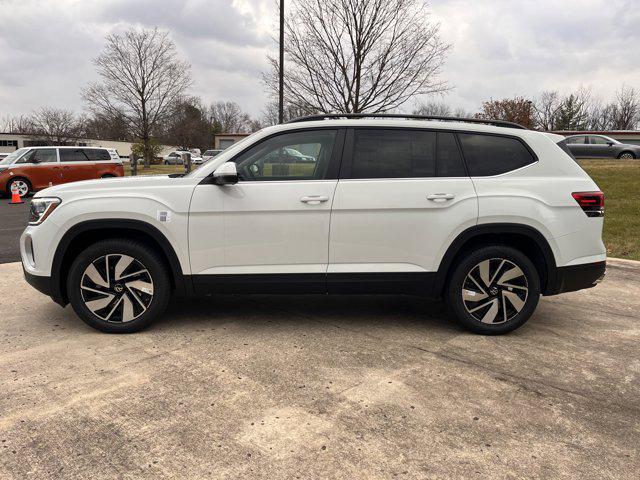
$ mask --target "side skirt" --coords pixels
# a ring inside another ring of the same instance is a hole
[[[431,297],[436,277],[436,272],[410,272],[408,273],[344,273],[322,274],[232,274],[210,275],[194,275],[190,276],[196,295],[219,294],[380,294],[404,294]]]

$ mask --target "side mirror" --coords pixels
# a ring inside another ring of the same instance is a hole
[[[35,164],[39,164],[40,162],[40,160],[36,159],[33,159],[29,160],[29,163]]]
[[[611,147],[612,145],[613,147],[614,143],[610,141],[609,142],[608,140],[607,145]]]
[[[213,183],[217,185],[232,185],[238,183],[238,175],[236,165],[234,162],[228,162],[223,164],[214,171],[213,176]]]

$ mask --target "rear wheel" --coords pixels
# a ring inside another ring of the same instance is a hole
[[[170,280],[163,260],[155,251],[144,244],[136,241],[120,239],[110,239],[93,244],[81,253],[72,264],[67,281],[67,291],[70,302],[74,310],[86,324],[104,332],[125,333],[139,331],[147,326],[166,309],[171,293]]]
[[[634,154],[631,152],[623,152],[617,157],[620,159],[629,160],[634,159],[636,158]]]
[[[105,174],[101,176],[102,179],[111,178],[115,178],[115,175],[109,174]]]
[[[28,180],[21,178],[15,178],[8,182],[7,187],[7,194],[10,196],[12,193],[13,188],[17,188],[19,194],[21,198],[26,197],[31,190],[32,186]]]
[[[537,270],[529,258],[516,249],[507,246],[495,245],[474,249],[454,267],[447,290],[447,300],[459,323],[466,328],[476,333],[493,335],[506,333],[515,330],[526,322],[535,310],[540,296],[540,282]]]

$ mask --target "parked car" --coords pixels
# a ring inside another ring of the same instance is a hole
[[[311,117],[263,129],[187,175],[139,177],[117,181],[87,182],[57,186],[35,195],[31,205],[30,222],[20,240],[26,281],[61,305],[71,304],[77,315],[89,325],[106,332],[132,332],[146,327],[165,310],[174,292],[180,295],[207,295],[213,293],[331,293],[406,294],[445,299],[462,326],[481,334],[502,334],[522,326],[533,313],[540,297],[592,287],[604,276],[606,252],[602,237],[605,195],[568,153],[562,136],[528,130],[510,123],[485,120],[449,121],[410,120],[376,114],[376,118],[336,118],[332,115]],[[311,164],[271,163],[268,169],[256,166],[285,147],[314,153]]]
[[[202,156],[203,160],[203,161],[207,161],[216,156],[224,150],[216,149],[212,149],[210,150],[206,150]]]
[[[612,138],[602,135],[573,135],[566,138],[566,144],[575,157],[596,157],[607,158],[630,159],[640,158],[640,145],[626,144],[620,142]]]
[[[123,164],[115,149],[111,149],[92,147],[25,147],[17,150],[0,161],[0,194],[11,194],[12,188],[16,187],[22,198],[31,192],[35,192],[53,185],[77,181],[124,176]]]
[[[165,165],[179,165],[183,164],[182,154],[187,153],[192,153],[188,151],[182,151],[176,150],[178,151],[173,151],[168,154],[164,156],[163,160]],[[191,154],[191,162],[195,165],[199,165],[203,163],[203,158],[197,155]]]

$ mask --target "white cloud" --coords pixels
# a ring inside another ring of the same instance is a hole
[[[0,0],[3,21],[0,30],[0,115],[27,113],[43,104],[82,110],[80,89],[96,77],[91,60],[99,54],[105,34],[134,25],[148,27],[158,25],[169,30],[180,54],[191,63],[194,80],[193,92],[208,102],[219,99],[234,100],[253,114],[260,114],[267,97],[260,79],[266,64],[266,53],[276,53],[277,45],[272,39],[276,24],[276,1],[270,0]],[[582,85],[590,87],[594,93],[608,98],[623,82],[640,87],[640,49],[636,48],[640,40],[640,11],[635,0],[431,0],[431,20],[440,22],[442,38],[453,45],[442,76],[455,88],[444,98],[448,103],[475,111],[485,99],[521,95],[533,96],[543,89],[572,90]]]

